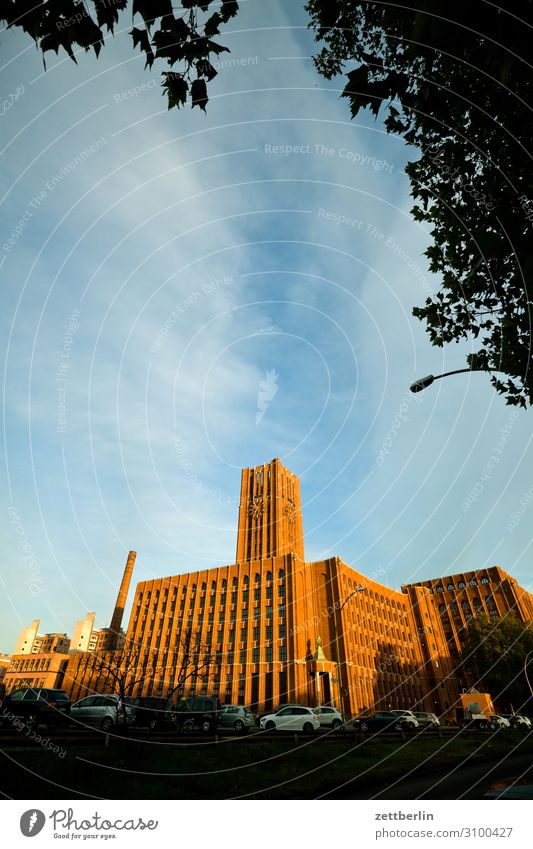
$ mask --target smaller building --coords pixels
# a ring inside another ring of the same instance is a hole
[[[60,650],[33,653],[29,656],[25,654],[14,655],[4,678],[6,694],[21,687],[33,687],[40,688],[61,689],[65,672],[70,655]]]

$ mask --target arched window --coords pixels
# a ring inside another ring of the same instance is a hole
[[[233,577],[232,581],[232,585],[233,587],[237,586],[238,582],[238,581],[237,577]]]
[[[268,571],[266,576],[267,582],[272,581],[272,572]]]
[[[206,589],[206,583],[204,582],[202,582],[201,589],[204,593]]]
[[[259,573],[255,573],[254,581],[256,584],[260,584],[261,580],[260,574]]]
[[[244,585],[248,585],[249,581],[249,579],[247,575],[245,575],[243,579],[243,583]]]
[[[449,583],[447,586],[447,591],[453,591],[455,588],[453,583]]]
[[[461,581],[458,584],[458,588],[461,589],[465,589],[465,583]]]
[[[211,589],[212,591],[216,591],[217,585],[217,583],[214,579],[211,584]]]
[[[194,583],[193,582],[191,589],[192,593],[195,593],[197,588],[196,584]]]
[[[474,598],[473,600],[473,604],[474,608],[478,609],[482,607],[482,604],[479,598]]]
[[[481,578],[481,583],[484,585],[488,585],[489,583],[489,579],[485,576]]]
[[[439,612],[442,613],[446,610],[444,609],[446,609],[444,604],[440,604],[439,607]]]
[[[477,580],[474,578],[469,581],[469,586],[472,587],[477,587]]]
[[[226,588],[227,586],[227,580],[224,578],[222,581],[222,588]]]
[[[284,580],[285,576],[285,574],[284,570],[279,570],[278,575],[278,580]]]
[[[444,590],[443,587],[439,585],[438,587],[437,585],[436,591],[437,593],[441,593],[445,591]]]
[[[470,606],[468,600],[463,600],[461,603],[462,608],[465,610],[470,610]]]

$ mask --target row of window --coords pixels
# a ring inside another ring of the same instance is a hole
[[[472,599],[472,604],[476,611],[479,612],[483,610],[483,602],[477,597]],[[489,610],[496,610],[496,605],[494,600],[491,596],[487,596],[484,600],[486,605]],[[469,601],[465,599],[466,600],[461,601],[461,608],[466,611],[471,612],[471,607]],[[456,600],[449,603],[449,610],[453,612],[458,611],[458,604]],[[440,604],[438,609],[440,613],[446,612],[446,605]]]
[[[478,583],[477,579],[473,578],[468,581],[468,587],[477,587]],[[451,582],[446,585],[446,591],[455,591],[455,586],[453,582]],[[458,581],[457,588],[461,590],[466,589],[466,583],[463,581]],[[481,579],[481,585],[488,585],[491,583],[487,577],[483,576]],[[442,585],[438,585],[434,590],[438,593],[444,593],[444,588]],[[433,588],[430,588],[430,592],[433,593]]]
[[[285,570],[278,570],[278,581],[285,581]],[[261,575],[257,572],[254,577],[254,585],[261,584]],[[272,571],[266,572],[266,579],[267,583],[272,582],[273,578]],[[232,588],[238,587],[239,581],[237,577],[233,577],[231,584]],[[211,586],[211,593],[215,592],[217,588],[217,581],[212,579]],[[249,576],[245,575],[242,579],[242,584],[246,587],[249,583]],[[192,594],[197,593],[197,586],[194,582],[190,588]],[[222,589],[227,589],[227,579],[223,578],[221,582]],[[201,591],[206,593],[207,587],[206,582],[201,583]],[[187,586],[183,584],[181,592],[183,596],[187,593]],[[153,594],[158,598],[160,594],[160,590],[156,589]],[[173,586],[173,595],[177,595],[177,585]],[[151,591],[147,591],[147,598],[151,598]],[[163,592],[168,596],[168,588],[165,588]],[[139,597],[142,601],[143,593],[140,593]]]
[[[48,670],[51,663],[51,659],[40,658],[42,659],[23,659],[12,661],[8,671],[10,672],[21,671],[26,671],[28,672],[33,671]]]

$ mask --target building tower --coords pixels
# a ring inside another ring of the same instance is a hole
[[[127,560],[116,602],[105,645],[105,650],[113,650],[117,647],[117,642],[121,629],[122,621],[136,556],[136,551],[130,551]]]
[[[236,558],[237,562],[268,559],[275,556],[293,553],[303,560],[304,554],[303,529],[299,478],[284,467],[278,459],[273,459],[270,463],[252,468],[242,470]]]

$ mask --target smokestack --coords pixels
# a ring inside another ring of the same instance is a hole
[[[137,553],[136,551],[130,551],[127,560],[110,625],[109,630],[109,638],[106,645],[107,650],[115,650],[117,643],[117,639],[120,632],[130,584]]]

